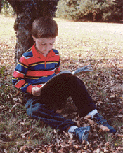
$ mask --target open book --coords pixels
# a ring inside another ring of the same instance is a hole
[[[89,66],[85,66],[77,69],[77,70],[70,72],[72,71],[69,71],[65,70],[67,71],[62,71],[47,81],[43,86],[46,84],[48,84],[46,83],[52,80],[52,79],[57,77],[62,74],[67,74],[65,75],[70,74],[74,75],[79,74],[83,72],[89,72],[94,70],[92,69],[91,65],[87,65]]]
[[[92,65],[87,65],[89,66],[84,66],[80,68],[77,69],[77,70],[70,72],[72,71],[63,71],[58,74],[57,75],[65,73],[71,73],[73,75],[78,74],[84,72],[94,71],[93,70],[91,66]]]

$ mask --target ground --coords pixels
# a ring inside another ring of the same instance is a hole
[[[21,93],[20,93],[12,87],[11,79],[14,68],[14,49],[16,41],[13,26],[15,17],[5,17],[0,15],[0,81],[0,152],[32,152],[37,153],[46,152],[63,152],[68,153],[81,152],[92,153],[114,152],[118,153],[123,152],[123,148],[122,144],[123,140],[123,127],[122,123],[123,115],[123,92],[122,78],[123,68],[123,24],[88,22],[74,22],[55,18],[59,27],[59,35],[53,47],[59,50],[61,58],[61,70],[74,70],[79,67],[91,64],[93,68],[93,72],[80,74],[78,77],[83,80],[90,94],[95,101],[100,112],[109,122],[113,126],[117,129],[117,133],[115,135],[104,132],[96,125],[92,126],[89,138],[89,144],[80,144],[77,140],[66,133],[60,134],[58,136],[58,132],[47,127],[42,123],[33,119],[28,118],[23,104],[21,100]],[[73,119],[80,126],[91,124],[86,120],[78,117],[76,109],[70,97],[62,114],[66,117]]]

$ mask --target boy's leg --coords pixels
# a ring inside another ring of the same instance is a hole
[[[70,93],[69,81],[68,83],[69,76],[70,74],[65,75],[63,74],[61,75],[59,75],[53,78],[48,82],[46,84],[41,90],[41,94],[40,98],[41,103],[46,103],[49,108],[53,108],[55,110],[61,109],[65,106],[67,98],[69,97],[71,92]]]
[[[64,104],[67,97],[72,96],[74,102],[78,109],[79,115],[84,117],[85,116],[89,114],[89,113],[96,118],[97,122],[102,124],[110,129],[110,133],[111,132],[115,133],[116,131],[115,129],[108,124],[106,120],[104,120],[102,116],[100,117],[98,116],[100,116],[92,99],[88,93],[85,87],[83,82],[75,76],[74,76],[70,74],[63,74],[53,79],[49,82],[47,84],[45,88],[43,88],[41,96],[43,98],[44,95],[48,94],[47,98],[49,99],[49,98],[53,100],[48,100],[47,103],[54,104],[52,105],[56,106],[54,105],[61,106],[63,102]]]
[[[78,109],[79,115],[84,117],[85,116],[91,111],[95,109],[96,108],[94,103],[93,102],[86,89],[82,80],[78,79],[77,77],[70,74],[62,74],[58,76],[57,76],[51,80],[52,81],[47,82],[46,86],[44,86],[41,90],[41,103],[45,103],[51,107],[51,105],[58,108],[59,109],[65,104],[66,100],[69,96],[72,96],[72,98],[75,104]]]
[[[24,98],[26,98],[23,100],[27,101],[26,106],[25,104],[27,111],[27,115],[28,115],[33,118],[38,119],[41,121],[42,121],[53,128],[58,129],[62,132],[62,131],[66,131],[67,133],[67,131],[71,133],[71,132],[75,134],[75,135],[79,140],[81,144],[83,140],[88,141],[88,137],[90,128],[89,126],[85,127],[80,127],[79,129],[76,125],[76,123],[69,119],[66,119],[62,116],[56,113],[54,112],[56,111],[51,110],[48,108],[47,108],[46,104],[41,104],[40,102],[40,98],[35,97],[29,94],[26,94]],[[37,103],[38,102],[40,103]]]
[[[109,130],[109,132],[113,133],[117,132],[116,131],[113,127],[109,125],[107,121],[103,118],[104,117],[100,115],[96,109],[96,107],[88,93],[85,87],[83,82],[81,80],[74,76],[71,76],[71,79],[69,79],[70,81],[71,93],[73,100],[76,105],[78,109],[79,115],[82,116],[91,115],[91,119],[92,119],[97,123],[100,125],[106,126],[108,128],[106,128],[107,130],[105,131]]]
[[[96,106],[93,101],[91,97],[86,89],[86,88],[82,80],[81,80],[75,76],[71,76],[70,83],[71,95],[73,100],[75,104],[78,109],[78,114],[79,112],[80,117],[84,117],[85,116],[90,112],[95,109],[96,109]]]
[[[79,84],[74,81],[78,78],[74,76],[74,77],[70,74],[64,74],[57,77],[56,77],[47,83],[41,90],[41,95],[40,97],[36,97],[29,94],[26,95],[30,95],[25,97],[25,101],[27,101],[26,106],[27,110],[27,114],[33,117],[40,119],[51,126],[51,127],[60,129],[61,130],[67,130],[69,126],[75,125],[77,124],[73,122],[64,118],[58,114],[50,110],[55,110],[63,108],[66,102],[66,99],[74,92],[70,92],[74,90],[73,88],[75,88],[76,91],[78,87],[76,86]],[[80,100],[78,104],[75,97],[76,107],[77,106],[80,106],[80,110],[84,107],[82,104],[83,101],[80,97],[79,100]],[[82,90],[85,94],[86,89],[85,89],[84,85],[82,86],[83,90]],[[83,100],[87,98],[84,95],[84,99],[82,95]],[[91,98],[89,96],[89,103]],[[47,116],[42,116],[45,114]],[[75,96],[76,97],[77,97],[76,93]],[[88,112],[90,109],[86,112],[88,113]],[[72,83],[75,82],[74,84]],[[87,105],[89,106],[89,104]],[[78,95],[78,92],[77,93]]]
[[[65,119],[62,115],[60,115],[53,110],[49,109],[46,104],[41,104],[40,101],[39,97],[36,97],[28,94],[24,96],[25,100],[26,102],[27,100],[26,106],[25,104],[27,111],[27,115],[28,115],[33,118],[38,119],[42,121],[48,125],[55,129],[59,129],[61,131],[67,131],[68,128],[73,125],[77,125],[73,121],[69,119]]]

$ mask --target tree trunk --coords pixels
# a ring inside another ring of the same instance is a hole
[[[123,22],[123,3],[122,5],[122,24]]]
[[[18,61],[24,52],[28,50],[33,44],[34,43],[31,34],[31,27],[32,23],[35,19],[40,17],[43,16],[48,16],[53,17],[55,14],[56,8],[58,1],[59,0],[50,1],[32,0],[25,1],[21,0],[9,0],[7,1],[11,4],[15,11],[17,15],[17,17],[15,21],[14,28],[16,32],[17,42],[16,40],[15,53],[15,64],[19,63],[18,62]]]
[[[1,0],[0,1],[0,12],[1,14],[1,9],[2,5],[1,4]]]

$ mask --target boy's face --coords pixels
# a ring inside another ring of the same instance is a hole
[[[56,39],[57,38],[37,38],[33,37],[34,41],[35,41],[36,47],[39,53],[45,54],[43,55],[46,56],[50,50],[52,50],[53,45]]]

